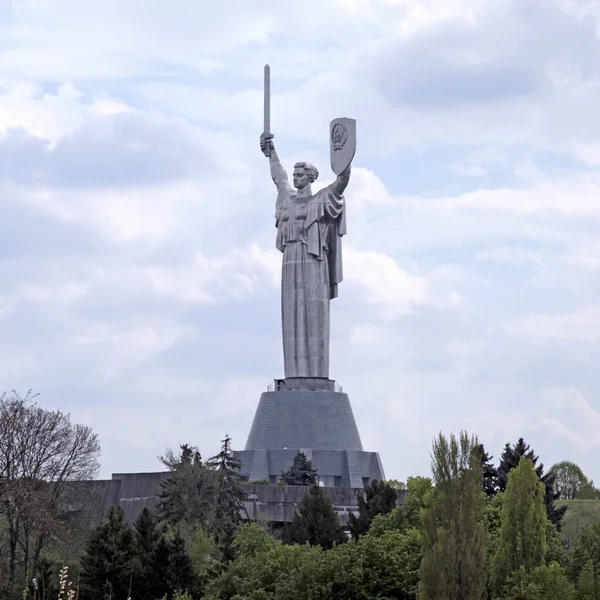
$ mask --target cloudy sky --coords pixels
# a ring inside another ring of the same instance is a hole
[[[547,467],[562,459],[574,460],[600,484],[600,1],[591,0],[305,0],[296,3],[261,0],[0,0],[0,390],[35,391],[44,407],[62,409],[98,432],[103,449],[101,473],[159,470],[158,454],[187,440],[211,455],[227,432],[242,449],[261,393],[283,371],[279,314],[280,255],[275,249],[274,209],[276,194],[261,150],[263,65],[270,62],[272,77],[272,130],[285,165],[307,159],[321,168],[320,186],[330,182],[328,124],[336,116],[357,118],[358,148],[347,196],[348,234],[344,240],[345,279],[332,306],[332,375],[350,396],[365,448],[380,453],[389,478],[429,473],[431,439],[439,432],[475,432],[497,458],[505,442],[525,436]]]

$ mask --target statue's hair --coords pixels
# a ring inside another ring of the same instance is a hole
[[[310,163],[306,162],[297,162],[294,166],[294,168],[303,168],[308,178],[310,183],[312,183],[318,179],[319,173],[316,167]]]

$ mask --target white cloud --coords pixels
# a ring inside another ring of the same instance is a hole
[[[451,0],[311,0],[307,3],[236,2],[228,7],[184,0],[176,13],[162,5],[139,2],[51,0],[16,5],[0,55],[0,280],[0,387],[40,390],[42,403],[71,411],[99,431],[104,449],[102,472],[157,469],[156,454],[187,439],[211,454],[226,431],[242,447],[260,392],[282,371],[279,318],[281,255],[274,247],[274,189],[257,142],[262,126],[262,64],[272,64],[272,126],[288,169],[296,158],[313,160],[322,171],[319,187],[331,181],[326,135],[331,118],[346,115],[358,120],[358,149],[347,194],[348,234],[344,239],[345,280],[332,307],[332,374],[350,395],[365,446],[380,451],[388,476],[400,478],[429,471],[429,441],[440,431],[473,430],[496,457],[504,443],[524,435],[548,465],[569,455],[596,479],[600,478],[589,451],[597,447],[597,364],[600,315],[595,307],[600,290],[598,133],[597,37],[594,7],[556,2],[516,2]],[[592,13],[589,20],[572,17],[575,11]]]

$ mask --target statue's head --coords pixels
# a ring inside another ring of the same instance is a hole
[[[317,168],[307,162],[298,162],[294,165],[293,180],[294,187],[299,190],[314,182],[318,177],[319,174]]]

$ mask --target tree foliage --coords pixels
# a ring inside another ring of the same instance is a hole
[[[549,473],[553,474],[555,481],[554,488],[560,499],[575,499],[579,498],[582,491],[585,487],[591,484],[579,466],[572,462],[568,461],[562,461],[552,466]]]
[[[548,565],[541,565],[529,571],[523,565],[508,578],[505,592],[501,600],[573,600],[575,596],[575,589],[572,583],[568,580],[564,568],[557,563],[552,563]]]
[[[547,521],[544,485],[539,479],[533,462],[527,458],[521,458],[518,466],[510,471],[507,486],[503,496],[501,524],[497,548],[493,564],[493,588],[499,594],[507,583],[510,577],[523,566],[527,572],[544,564],[546,553],[546,543]]]
[[[360,492],[357,493],[358,508],[358,515],[351,513],[348,522],[350,533],[353,539],[357,540],[361,535],[365,535],[370,529],[373,519],[380,514],[388,514],[396,507],[397,497],[397,493],[395,489],[385,482],[374,480],[364,489],[364,494]]]
[[[241,520],[241,513],[244,508],[245,492],[239,487],[241,463],[233,454],[230,437],[226,436],[219,453],[212,457],[204,464],[197,448],[185,444],[180,447],[181,451],[178,458],[170,451],[160,459],[170,470],[170,476],[163,483],[159,497],[158,512],[161,519],[173,526],[187,539],[191,538],[198,527],[215,540],[215,548],[226,561],[232,557],[231,544]]]
[[[309,486],[316,485],[318,481],[317,470],[313,467],[312,462],[306,457],[305,453],[300,451],[296,455],[292,464],[286,471],[282,471],[281,478],[281,483],[293,486]]]
[[[551,471],[544,474],[544,464],[537,464],[538,457],[522,437],[512,446],[507,443],[501,456],[500,464],[498,468],[498,491],[503,492],[506,488],[510,471],[518,466],[520,459],[524,457],[531,461],[535,467],[536,473],[540,481],[544,484],[545,490],[545,504],[548,517],[556,527],[560,530],[562,518],[567,509],[566,506],[557,507],[555,501],[559,499],[559,493],[555,489],[555,476]]]
[[[35,395],[29,393],[23,398],[14,391],[10,394],[0,395],[0,515],[7,524],[8,558],[8,587],[15,585],[17,568],[29,579],[38,569],[43,549],[52,539],[66,541],[69,533],[63,501],[67,487],[71,481],[94,478],[99,468],[98,458],[100,451],[97,435],[88,427],[71,423],[69,415],[56,411],[45,410],[34,403]],[[77,497],[71,489],[71,504],[85,503],[86,497]]]
[[[486,584],[486,533],[483,523],[483,514],[485,497],[482,491],[481,468],[481,459],[478,440],[462,432],[458,439],[452,434],[448,440],[442,434],[433,442],[432,469],[435,488],[429,495],[426,507],[422,512],[423,558],[420,570],[420,599],[425,600],[443,598],[450,600],[481,600]]]
[[[589,598],[593,600],[600,600],[600,523],[596,523],[592,525],[587,525],[576,539],[571,553],[570,574],[571,580],[579,582],[579,586],[582,591],[586,591]]]
[[[114,507],[109,510],[108,520],[100,525],[91,533],[86,550],[81,562],[82,567],[81,578],[82,597],[86,600],[102,600],[106,589],[110,589],[113,597],[120,598],[125,598],[129,597],[134,574],[138,564],[133,530],[126,524],[122,508]]]
[[[347,539],[340,524],[338,516],[331,501],[320,487],[313,486],[297,508],[292,520],[282,531],[282,540],[288,544],[309,544],[313,546],[319,546],[326,550],[331,549],[334,545],[344,543]]]

